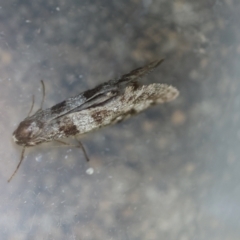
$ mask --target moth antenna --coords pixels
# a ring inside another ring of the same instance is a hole
[[[45,86],[43,80],[41,80],[42,88],[43,95],[41,103],[39,110],[41,110],[42,109],[45,97]],[[34,105],[34,99],[35,101],[34,96],[33,94],[32,99],[32,104],[30,110],[28,114],[28,118],[29,117],[33,109]]]
[[[14,176],[18,170],[24,158],[25,148],[27,147],[24,146],[22,150],[20,161],[17,166],[15,170],[11,176],[8,180],[9,183],[11,180]]]
[[[63,141],[59,140],[55,140],[55,141],[65,145],[67,146],[74,147],[82,148],[80,149],[82,150],[87,161],[90,161],[86,151],[82,143],[76,138],[75,139],[78,143],[78,145],[72,145]]]
[[[41,109],[42,109],[45,98],[45,85],[43,81],[44,80],[41,80],[42,88],[42,92],[43,94],[41,103],[40,108]]]
[[[28,118],[29,117],[33,109],[34,105],[34,95],[32,95],[32,104],[30,110],[28,114]]]

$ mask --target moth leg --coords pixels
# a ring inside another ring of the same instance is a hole
[[[84,147],[80,140],[78,140],[75,136],[75,140],[78,142],[79,146],[82,150],[87,161],[91,161],[90,160]]]
[[[90,161],[86,151],[83,145],[79,140],[75,138],[75,140],[76,140],[78,144],[76,145],[72,145],[63,141],[59,140],[54,140],[57,142],[70,147],[74,147],[81,148],[81,150],[82,150],[87,161]]]
[[[25,148],[27,147],[24,146],[22,151],[20,161],[17,166],[15,170],[11,176],[8,180],[9,183],[11,180],[14,176],[18,170],[24,158]]]

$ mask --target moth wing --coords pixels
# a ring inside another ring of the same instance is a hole
[[[145,66],[133,70],[127,74],[122,75],[121,79],[115,80],[110,80],[97,86],[94,88],[81,93],[74,97],[68,99],[56,105],[51,108],[51,116],[50,121],[54,119],[59,118],[67,114],[80,111],[86,109],[102,104],[118,94],[123,91],[129,85],[138,80],[142,77],[150,72],[161,64],[165,60],[163,59],[157,60],[152,62]]]
[[[133,70],[127,74],[125,74],[118,80],[117,81],[118,85],[119,84],[125,83],[128,84],[130,83],[138,80],[153,70],[161,64],[164,60],[165,59],[160,59],[162,60],[157,60],[152,62],[145,66],[138,68],[134,70]]]
[[[120,92],[113,90],[115,91],[110,91],[106,93],[98,95],[90,100],[84,103],[80,106],[73,109],[67,113],[67,114],[81,111],[87,109],[96,107],[101,105],[112,99],[114,97],[118,95],[119,93]]]
[[[160,59],[162,60],[157,60],[150,63],[149,64],[131,71],[127,74],[122,75],[119,79],[115,80],[110,80],[95,87],[95,88],[86,91],[82,94],[87,98],[87,101],[98,96],[99,95],[106,94],[111,91],[120,91],[124,89],[127,86],[137,81],[142,77],[150,72],[160,65],[164,60],[165,59]]]

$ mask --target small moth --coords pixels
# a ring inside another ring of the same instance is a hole
[[[85,91],[74,97],[69,98],[59,103],[48,109],[42,110],[42,107],[34,114],[25,118],[13,133],[13,139],[16,144],[23,146],[23,148],[20,161],[15,171],[8,181],[13,177],[23,160],[25,148],[37,145],[46,142],[55,140],[61,142],[60,139],[78,135],[82,135],[105,126],[119,122],[148,108],[156,104],[172,101],[177,97],[179,93],[177,89],[169,85],[159,83],[155,83],[147,85],[139,85],[138,80],[162,63],[163,59],[154,61],[147,65],[136,69],[116,80],[110,80],[95,87],[95,88]],[[87,159],[86,153],[80,142],[79,143]],[[43,84],[43,91],[45,96],[45,89]]]

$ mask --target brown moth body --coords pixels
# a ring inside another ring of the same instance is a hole
[[[94,88],[81,93],[74,97],[69,98],[57,104],[50,108],[43,110],[41,108],[34,114],[24,119],[13,133],[13,139],[15,143],[24,147],[28,147],[55,140],[60,140],[71,136],[82,135],[105,126],[119,122],[148,108],[153,105],[171,101],[177,97],[179,93],[177,89],[167,84],[155,83],[147,85],[140,85],[137,81],[143,76],[161,64],[163,59],[152,62],[144,67],[138,68],[123,76],[117,80],[111,80],[99,85]]]

